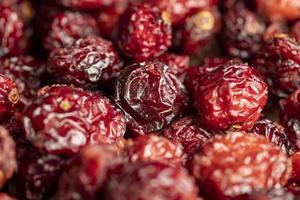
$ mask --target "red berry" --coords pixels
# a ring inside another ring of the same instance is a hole
[[[182,146],[178,143],[174,143],[163,137],[152,135],[146,135],[144,136],[138,136],[133,140],[129,140],[126,145],[124,151],[124,155],[128,161],[132,162],[139,161],[151,161],[162,162],[171,165],[179,166],[184,163],[185,157]]]
[[[83,87],[88,88],[97,86],[101,83],[105,81],[110,80],[119,76],[120,69],[123,64],[117,52],[113,47],[112,43],[106,40],[96,36],[89,36],[86,38],[77,40],[74,44],[62,49],[57,49],[53,50],[49,56],[48,60],[48,64],[47,71],[49,76],[53,81],[57,83],[72,84],[79,87]]]
[[[188,95],[183,85],[173,73],[167,65],[159,62],[142,62],[144,63],[135,64],[126,67],[119,78],[116,87],[115,100],[118,105],[124,112],[127,125],[130,131],[139,134],[148,134],[152,132],[161,130],[164,127],[172,122],[172,120],[185,110],[188,104]]]
[[[269,85],[272,89],[274,94],[281,97],[286,97],[300,86],[300,45],[293,39],[286,35],[282,34],[277,34],[272,39],[265,43],[261,51],[258,52],[253,60],[253,64],[260,72],[264,74],[267,80]]]
[[[231,200],[295,200],[299,198],[290,192],[285,191],[287,190],[281,189],[271,189],[273,190],[265,191],[266,190],[261,191],[257,191],[250,194],[247,194],[236,197]]]
[[[137,6],[130,5],[120,19],[119,28],[119,35],[118,44],[123,54],[130,58],[134,59],[136,61],[148,61],[152,59],[161,55],[168,50],[168,48],[171,44],[172,37],[172,33],[169,15],[167,12],[162,12],[157,8],[146,4],[142,4]]]
[[[117,164],[118,156],[118,151],[111,145],[94,145],[83,148],[77,156],[73,158],[69,165],[66,167],[65,171],[59,180],[59,184],[55,199],[60,200],[88,199],[94,199],[95,194],[103,184],[108,168],[116,162]]]
[[[262,110],[266,104],[268,96],[268,88],[266,84],[254,68],[240,62],[232,61],[214,71],[208,73],[204,73],[198,80],[198,85],[194,95],[195,101],[195,105],[199,112],[201,120],[208,128],[224,130],[232,128],[246,130],[250,130],[259,117]]]
[[[296,153],[291,156],[292,166],[292,172],[290,181],[299,182],[300,182],[300,152],[298,152]]]
[[[0,193],[0,200],[18,200],[4,193]]]
[[[67,7],[75,9],[88,10],[96,10],[102,8],[106,6],[108,6],[116,2],[118,0],[58,0],[59,3]]]
[[[40,96],[28,107],[23,120],[27,139],[31,141],[33,145],[41,151],[56,154],[72,155],[77,152],[83,147],[89,144],[102,143],[113,143],[119,138],[123,137],[125,130],[125,122],[122,113],[112,105],[108,99],[102,95],[90,92],[78,88],[56,85],[55,86],[43,88],[40,92]]]
[[[50,20],[49,26],[46,29],[46,34],[43,39],[43,47],[49,51],[53,50],[57,48],[63,48],[74,43],[78,39],[86,37],[90,35],[98,35],[99,32],[96,19],[89,15],[76,12],[64,11],[66,12],[57,12],[53,17],[47,18],[48,22]]]
[[[174,141],[181,143],[184,148],[184,152],[190,157],[201,149],[205,142],[211,137],[211,133],[210,133],[201,127],[199,123],[197,123],[194,117],[195,116],[189,116],[180,119],[172,123],[168,128],[164,129],[163,136],[164,136],[170,140],[176,142]]]
[[[249,133],[241,132],[231,132],[226,135],[217,135],[208,141],[204,146],[201,153],[195,155],[191,165],[191,171],[194,177],[198,180],[203,191],[208,199],[224,199],[237,196],[243,194],[252,192],[256,190],[267,190],[275,187],[276,188],[285,185],[289,178],[291,171],[290,161],[284,152],[283,152],[277,147],[271,144],[266,138],[259,136],[249,135]]]
[[[171,167],[167,165],[162,163],[152,162],[135,162],[127,165],[123,168],[119,174],[112,176],[107,185],[105,195],[107,200],[146,200],[157,199],[180,200],[197,200],[198,191],[193,179],[192,179],[184,169]]]

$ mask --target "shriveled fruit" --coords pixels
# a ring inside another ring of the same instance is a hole
[[[74,86],[89,88],[98,86],[99,84],[117,77],[120,73],[120,70],[123,64],[117,52],[114,48],[111,42],[97,36],[89,36],[86,38],[77,40],[74,44],[62,49],[57,49],[53,50],[49,56],[47,69],[48,75],[55,83],[73,84]]]
[[[116,2],[118,0],[58,0],[59,3],[67,7],[75,9],[88,10],[95,10],[100,9],[106,6],[109,6]]]
[[[193,179],[188,174],[184,169],[171,167],[166,164],[155,162],[133,162],[135,163],[128,164],[124,167],[119,174],[113,175],[107,184],[105,195],[107,200],[149,200],[153,199],[170,200],[194,200],[198,199],[198,191]]]
[[[158,62],[143,62],[138,64],[134,64],[126,67],[119,78],[116,86],[115,101],[120,108],[124,111],[127,125],[130,130],[131,131],[138,134],[147,134],[161,129],[172,122],[172,120],[185,110],[188,104],[188,95],[184,86],[166,64]]]
[[[181,143],[184,148],[184,152],[190,157],[191,156],[195,153],[200,150],[205,143],[210,138],[212,134],[202,128],[195,118],[194,116],[189,116],[182,118],[174,122],[168,127],[163,131],[163,136],[167,138],[172,141],[175,141]]]
[[[141,161],[155,161],[177,166],[179,166],[184,163],[185,159],[185,155],[182,148],[181,144],[176,142],[172,142],[165,138],[160,136],[150,135],[143,136],[138,136],[132,140],[129,140],[125,146],[124,153],[125,158],[130,162]]]
[[[198,181],[205,196],[209,199],[224,199],[237,196],[243,194],[252,192],[256,190],[266,190],[283,186],[287,183],[291,172],[291,162],[285,153],[271,143],[264,137],[251,135],[245,132],[230,132],[225,135],[218,135],[209,140],[204,146],[201,152],[195,155],[191,164],[191,172]]]
[[[27,109],[23,119],[27,139],[30,140],[33,145],[41,151],[55,154],[72,155],[78,152],[83,147],[89,144],[102,143],[113,143],[119,138],[123,137],[126,129],[125,126],[125,121],[121,112],[114,106],[110,102],[107,98],[100,94],[90,92],[77,88],[60,85],[56,85],[49,87],[45,87],[40,90],[40,94]]]
[[[121,16],[119,25],[118,42],[119,47],[123,54],[135,61],[148,61],[163,54],[163,53],[167,51],[171,44],[172,36],[171,23],[169,14],[166,12],[162,12],[157,8],[151,6],[147,4],[142,4],[137,6],[133,5],[129,6],[123,15]]]
[[[208,73],[204,73],[198,80],[198,85],[194,93],[195,103],[195,107],[199,110],[200,119],[208,128],[224,130],[229,129],[235,129],[250,130],[260,116],[261,112],[266,104],[268,96],[268,87],[258,72],[253,68],[243,63],[235,61],[231,61],[214,71]]]

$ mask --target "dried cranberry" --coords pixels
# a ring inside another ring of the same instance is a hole
[[[168,13],[159,11],[159,9],[146,4],[142,4],[137,6],[130,5],[120,19],[119,28],[118,44],[123,54],[130,58],[132,58],[136,61],[148,61],[152,59],[161,55],[169,49],[167,48],[171,45],[172,35],[170,17]]]
[[[267,0],[269,1],[263,0],[256,0],[256,3],[259,11],[265,15],[272,21],[276,21],[291,20],[298,19],[300,16],[300,5],[299,1],[295,0]]]
[[[222,40],[224,48],[227,54],[233,57],[237,57],[243,59],[248,59],[254,53],[261,48],[262,41],[264,32],[266,28],[265,23],[260,19],[258,15],[244,7],[236,6],[229,10],[224,16],[224,28],[222,36]]]
[[[128,161],[132,162],[139,161],[152,161],[161,162],[172,165],[179,166],[184,163],[185,157],[182,146],[178,143],[174,143],[163,137],[152,135],[147,135],[143,136],[138,136],[133,140],[129,140],[124,150],[124,155]]]
[[[83,199],[90,200],[94,199],[95,194],[104,182],[108,168],[118,162],[118,151],[111,145],[94,145],[83,148],[77,156],[73,158],[69,165],[66,167],[65,171],[59,180],[59,184],[55,199],[60,200],[66,200]]]
[[[99,32],[96,19],[89,15],[77,12],[66,11],[64,12],[58,12],[53,16],[49,19],[46,20],[50,21],[49,26],[46,30],[46,34],[43,39],[43,47],[49,51],[53,50],[57,48],[62,48],[72,44],[78,39],[86,37],[90,35],[98,35]]]
[[[258,52],[253,60],[253,64],[260,72],[264,74],[267,80],[270,87],[271,87],[274,94],[281,97],[286,97],[300,86],[300,45],[295,40],[291,38],[287,35],[281,34],[276,34],[272,39],[265,43],[263,48]]]
[[[2,188],[5,182],[10,179],[13,175],[17,167],[16,158],[16,148],[15,144],[13,140],[10,136],[7,130],[2,127],[0,127],[0,156],[0,188]]]
[[[207,142],[200,153],[195,155],[191,165],[191,172],[195,178],[199,181],[201,188],[208,199],[224,199],[232,197],[262,189],[265,190],[285,185],[289,178],[291,172],[290,161],[285,153],[271,143],[265,138],[261,136],[253,135],[243,132],[230,132],[225,135],[217,135]]]
[[[265,136],[265,137],[285,151],[290,155],[294,153],[295,149],[295,147],[290,140],[289,137],[285,131],[284,127],[278,124],[277,123],[265,118],[262,118],[255,123],[252,129],[252,133],[259,135]]]
[[[195,101],[195,105],[199,112],[201,120],[208,128],[224,130],[232,128],[246,130],[250,130],[259,117],[262,110],[266,104],[268,96],[268,87],[256,70],[246,64],[234,61],[232,61],[214,71],[208,73],[204,73],[198,80],[198,85],[194,95]]]
[[[164,129],[163,135],[167,138],[172,141],[180,142],[184,148],[185,153],[190,157],[195,153],[200,150],[205,142],[211,137],[211,133],[210,133],[201,127],[199,123],[195,120],[194,116],[189,116],[182,118],[172,123],[168,128]]]
[[[0,200],[18,200],[12,197],[7,194],[3,193],[0,193]]]
[[[108,41],[97,36],[89,36],[86,38],[77,40],[74,44],[62,49],[57,49],[53,50],[49,56],[48,60],[48,64],[47,71],[52,80],[57,83],[72,84],[79,87],[84,87],[86,88],[98,86],[101,82],[105,81],[110,80],[117,77],[123,64],[117,52],[113,47],[112,43]]]
[[[145,200],[156,199],[181,200],[198,200],[198,194],[197,188],[193,180],[184,169],[171,167],[166,164],[155,162],[135,162],[127,165],[122,169],[120,173],[112,176],[107,185],[105,195],[107,200],[137,200],[141,199]]]
[[[184,86],[173,73],[167,65],[159,62],[142,62],[144,63],[135,64],[126,67],[119,78],[116,87],[115,100],[119,107],[124,111],[127,124],[128,127],[132,132],[140,134],[147,134],[161,129],[172,122],[172,120],[185,110],[188,104],[188,95]]]
[[[59,3],[67,7],[75,9],[88,10],[96,10],[102,8],[106,6],[109,6],[117,1],[118,0],[58,0],[58,4]]]
[[[299,44],[300,42],[300,21],[298,21],[293,25],[292,29],[291,34],[294,38],[295,37],[296,40]]]
[[[27,139],[31,141],[33,145],[41,151],[56,154],[72,155],[77,152],[83,147],[89,144],[102,143],[113,143],[119,138],[123,136],[125,132],[125,121],[121,112],[112,105],[108,99],[100,94],[90,92],[77,88],[60,85],[56,85],[51,87],[46,87],[41,90],[38,98],[34,100],[25,113],[23,121]]]

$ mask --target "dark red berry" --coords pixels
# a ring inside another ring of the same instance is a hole
[[[76,86],[81,87],[89,88],[98,86],[99,84],[117,77],[119,76],[120,70],[123,64],[118,54],[114,48],[111,42],[108,41],[97,36],[89,36],[86,38],[77,40],[74,44],[62,49],[56,49],[49,55],[47,68],[48,76],[56,83],[72,84]]]
[[[121,112],[114,106],[110,102],[107,98],[102,95],[82,90],[82,89],[60,85],[56,85],[51,87],[46,87],[41,90],[38,98],[34,100],[32,104],[28,107],[23,120],[27,139],[30,140],[33,145],[41,151],[56,154],[72,155],[77,152],[83,147],[89,144],[102,143],[114,143],[119,138],[123,137],[125,130],[125,121]]]
[[[300,152],[298,152],[296,153],[291,156],[292,166],[292,172],[290,180],[290,182],[300,182]]]
[[[266,28],[265,23],[259,17],[257,14],[249,10],[243,6],[236,6],[228,10],[224,16],[224,27],[222,35],[222,42],[225,50],[228,55],[239,58],[244,59],[248,59],[254,53],[260,49],[262,44],[263,34]]]
[[[47,27],[44,34],[43,43],[44,48],[49,51],[53,50],[57,48],[63,48],[74,43],[78,39],[86,37],[90,35],[98,35],[99,32],[96,19],[91,16],[87,14],[83,14],[78,12],[64,11],[66,12],[58,12],[53,16],[47,19],[48,22],[50,19],[49,27]]]
[[[286,184],[289,178],[291,171],[290,161],[285,153],[271,143],[264,137],[255,135],[249,135],[249,133],[243,132],[230,132],[225,135],[216,135],[205,144],[201,152],[195,155],[191,165],[191,172],[198,181],[205,196],[209,199],[224,199],[237,196],[243,194],[252,192],[256,190],[266,190],[282,186]]]
[[[198,85],[194,95],[195,101],[195,105],[199,112],[200,118],[208,128],[224,130],[232,128],[235,129],[250,130],[259,117],[261,112],[266,104],[268,96],[268,89],[267,85],[255,69],[243,63],[235,61],[231,61],[214,71],[208,73],[204,73],[198,80]]]
[[[183,200],[198,200],[198,193],[197,188],[193,180],[184,169],[171,167],[165,164],[156,162],[135,162],[126,165],[120,173],[112,176],[107,185],[105,195],[107,200],[150,200],[154,199]]]
[[[96,10],[102,8],[106,6],[109,6],[116,2],[118,0],[58,0],[59,3],[67,7],[75,9],[88,10]]]
[[[124,112],[127,125],[132,132],[140,134],[148,134],[152,132],[161,130],[164,127],[172,122],[175,117],[176,117],[185,110],[188,104],[188,95],[184,86],[166,64],[158,62],[142,62],[144,63],[135,64],[126,67],[119,78],[116,87],[115,100],[118,105]]]
[[[151,161],[162,162],[171,165],[179,166],[185,162],[185,155],[182,146],[176,142],[172,142],[164,137],[152,135],[147,135],[143,136],[137,136],[134,140],[129,140],[125,146],[124,152],[124,156],[126,157],[128,161],[132,162],[139,161]]]
[[[163,136],[167,138],[172,141],[175,141],[181,143],[184,148],[184,152],[190,157],[195,153],[199,151],[207,140],[211,137],[211,133],[210,133],[201,127],[199,123],[197,123],[194,117],[195,116],[189,116],[182,118],[172,123],[168,128],[164,129]]]
[[[295,152],[295,147],[290,140],[288,135],[285,130],[283,126],[282,126],[277,123],[265,118],[262,118],[255,123],[252,129],[252,133],[264,136],[276,145],[280,147],[284,152],[285,150],[289,156]]]
[[[271,87],[274,94],[281,97],[286,97],[300,86],[300,45],[295,40],[291,38],[287,35],[281,34],[276,34],[272,39],[265,43],[261,51],[258,52],[253,60],[253,64],[260,72],[264,74],[267,80],[270,87]]]
[[[60,200],[68,200],[83,199],[90,200],[94,199],[95,194],[99,189],[102,185],[105,179],[108,168],[113,165],[119,162],[118,159],[118,152],[114,146],[110,145],[94,145],[83,148],[77,156],[73,158],[69,165],[66,167],[65,171],[59,180],[58,190],[55,199]]]
[[[118,43],[119,47],[123,54],[132,59],[136,61],[148,61],[152,59],[161,55],[168,50],[168,48],[171,44],[172,36],[171,23],[169,14],[165,11],[161,12],[158,8],[145,4],[143,4],[136,6],[132,5],[128,7],[124,14],[120,17]]]
[[[12,197],[7,194],[3,193],[0,193],[0,200],[18,200]]]

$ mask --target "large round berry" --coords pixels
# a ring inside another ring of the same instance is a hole
[[[268,95],[268,89],[267,85],[254,68],[240,62],[232,61],[214,71],[208,73],[204,73],[198,80],[198,86],[194,94],[195,101],[195,105],[199,112],[200,118],[207,127],[214,129],[226,130],[232,128],[237,129],[250,130],[259,117],[267,101]]]
[[[49,78],[51,78],[53,82],[57,83],[72,84],[79,87],[85,87],[85,88],[98,86],[101,82],[105,81],[110,80],[117,77],[123,64],[117,52],[113,47],[112,43],[106,40],[96,36],[89,36],[89,37],[82,39],[77,40],[74,44],[62,49],[56,49],[49,54],[47,70]]]
[[[147,61],[159,56],[168,50],[168,48],[171,44],[172,36],[171,26],[168,12],[162,12],[157,8],[146,4],[142,4],[138,6],[130,5],[121,17],[119,25],[119,35],[118,44],[121,50],[127,57],[131,58],[136,61]]]
[[[197,188],[193,180],[184,169],[179,168],[175,168],[162,163],[154,162],[135,162],[130,164],[126,164],[123,168],[119,174],[113,175],[107,184],[105,195],[106,195],[106,200],[149,200],[153,199],[170,200],[198,200],[198,194]]]
[[[249,133],[243,132],[230,132],[225,135],[217,135],[207,142],[200,153],[195,155],[191,164],[191,172],[200,184],[201,188],[208,199],[224,199],[237,196],[246,193],[250,193],[256,190],[265,189],[265,190],[282,186],[286,184],[289,178],[291,171],[291,163],[286,154],[267,140],[267,139],[261,136],[249,135]]]
[[[140,134],[147,134],[161,129],[172,122],[172,120],[187,108],[188,100],[188,95],[183,85],[173,73],[167,65],[159,62],[142,62],[144,63],[134,64],[125,68],[117,82],[116,89],[115,100],[119,107],[124,111],[126,120],[128,127],[132,132]]]
[[[264,74],[267,80],[269,85],[272,89],[272,92],[276,95],[282,97],[286,97],[295,90],[300,87],[300,45],[293,39],[286,35],[280,34],[276,34],[272,39],[265,43],[261,51],[258,52],[253,60],[253,64],[260,72]]]
[[[93,93],[72,87],[56,85],[51,87],[46,87],[41,90],[39,95],[28,108],[23,119],[27,139],[31,141],[33,145],[43,152],[47,152],[57,154],[71,155],[78,152],[83,147],[89,144],[100,143],[113,143],[119,138],[123,136],[125,131],[125,122],[122,113],[112,105],[108,99],[100,94]]]
[[[184,163],[185,157],[182,146],[178,143],[174,143],[163,137],[158,136],[154,135],[147,135],[143,136],[138,136],[133,140],[129,140],[126,145],[124,151],[124,155],[128,161],[132,162],[139,161],[156,161],[179,166]]]
[[[90,35],[98,35],[99,32],[96,19],[89,15],[77,12],[66,11],[64,12],[58,12],[48,19],[47,21],[51,20],[48,26],[50,26],[45,29],[46,33],[44,33],[43,44],[44,48],[49,51],[53,50],[57,48],[62,48],[72,44],[78,39],[86,37]]]
[[[194,116],[188,116],[183,118],[182,118],[172,123],[168,128],[164,129],[163,136],[167,137],[169,140],[173,141],[180,142],[184,148],[185,153],[189,156],[191,156],[202,148],[203,144],[211,137],[211,133],[202,128],[201,128],[200,124],[196,121]]]
[[[58,0],[59,3],[67,7],[73,8],[74,9],[91,10],[96,10],[102,8],[106,6],[109,6],[117,1],[118,0]]]

